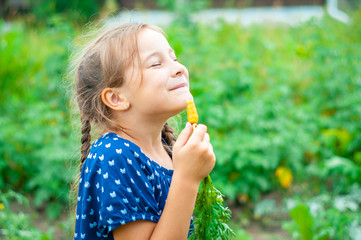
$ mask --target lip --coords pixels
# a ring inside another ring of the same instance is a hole
[[[176,90],[183,87],[187,87],[189,85],[186,83],[183,83],[179,84],[174,87],[169,90],[171,91]]]

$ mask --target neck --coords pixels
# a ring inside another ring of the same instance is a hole
[[[144,118],[127,118],[132,120],[130,121],[122,121],[121,125],[125,130],[117,132],[120,136],[126,139],[131,141],[136,144],[147,154],[152,155],[156,155],[161,154],[164,150],[161,137],[161,133],[165,123],[166,123],[166,119],[147,118],[143,117]]]

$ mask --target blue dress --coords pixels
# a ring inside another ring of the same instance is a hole
[[[79,189],[77,207],[74,239],[113,239],[111,231],[122,225],[133,221],[144,220],[158,222],[164,208],[172,178],[173,170],[167,169],[161,166],[147,157],[137,145],[121,137],[114,133],[108,133],[103,135],[93,143],[88,156],[83,165],[79,182]]]

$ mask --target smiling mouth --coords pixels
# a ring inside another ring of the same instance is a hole
[[[176,90],[180,88],[186,87],[189,85],[187,83],[184,83],[180,84],[169,90],[171,91]]]

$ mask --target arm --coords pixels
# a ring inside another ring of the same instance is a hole
[[[158,223],[147,221],[137,221],[126,224],[114,230],[113,235],[115,240],[126,239],[187,239],[191,219],[196,199],[199,184],[204,177],[206,177],[213,168],[215,163],[215,158],[212,147],[210,143],[208,134],[206,132],[206,128],[203,124],[198,126],[191,137],[192,128],[188,123],[186,127],[179,136],[174,148],[173,158],[174,166],[174,171],[171,185],[169,191],[166,204],[164,210]]]
[[[193,211],[198,189],[198,185],[193,184],[189,185],[184,181],[174,175],[170,188],[166,204],[164,210],[158,223],[147,221],[137,221],[126,224],[114,230],[113,235],[115,240],[126,239],[186,239],[188,234],[191,218]]]

